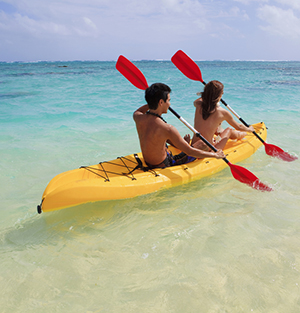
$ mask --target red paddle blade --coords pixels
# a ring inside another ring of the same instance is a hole
[[[274,157],[276,157],[285,161],[286,161],[290,162],[295,160],[299,158],[288,153],[284,151],[279,147],[271,144],[268,144],[264,142],[265,148],[266,153],[271,156]]]
[[[204,83],[200,69],[196,63],[185,53],[181,50],[179,50],[172,56],[171,60],[173,63],[184,75],[193,80],[200,81],[200,82]]]
[[[252,173],[246,169],[242,167],[237,165],[233,165],[233,164],[229,162],[228,164],[234,177],[234,178],[243,183],[247,184],[253,188],[258,190],[265,191],[272,191],[273,189],[261,181]]]
[[[148,88],[148,84],[142,72],[130,61],[126,58],[124,56],[120,55],[117,61],[116,65],[116,69],[124,76],[136,87],[140,89],[144,90]]]

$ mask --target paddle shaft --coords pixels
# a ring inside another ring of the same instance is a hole
[[[215,152],[219,151],[206,139],[193,127],[182,117],[174,110],[170,107],[169,106],[169,111],[171,112],[185,125],[198,137],[211,149]],[[228,164],[229,164],[229,160],[226,159],[228,158],[223,158],[224,161]]]

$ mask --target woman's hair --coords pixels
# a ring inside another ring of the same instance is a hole
[[[158,106],[158,104],[161,99],[165,102],[168,98],[168,94],[171,92],[171,88],[168,86],[162,83],[155,83],[153,84],[145,90],[145,99],[149,107],[149,109],[156,110]]]
[[[201,94],[202,102],[202,116],[205,121],[215,110],[220,97],[222,95],[224,87],[222,83],[216,80],[212,80],[214,81],[211,81],[205,85],[204,90]]]

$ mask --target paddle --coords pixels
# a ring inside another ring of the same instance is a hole
[[[173,63],[184,75],[193,80],[199,81],[206,85],[202,78],[202,75],[200,69],[196,63],[185,53],[181,50],[178,50],[171,59]],[[254,130],[253,134],[264,144],[266,153],[271,156],[290,162],[299,159],[295,156],[293,156],[283,150],[277,146],[270,144],[266,143]],[[250,125],[245,122],[222,98],[221,101],[245,126],[249,127]]]
[[[141,71],[130,61],[124,57],[125,56],[120,55],[117,61],[116,66],[117,70],[131,82],[135,86],[140,89],[144,90],[149,87],[146,79]],[[227,158],[222,158],[227,164],[230,168],[234,178],[241,182],[249,185],[253,188],[258,190],[267,191],[272,191],[272,188],[271,188],[259,180],[256,176],[246,169],[242,167],[237,165],[233,165]],[[182,122],[197,136],[216,153],[217,149],[209,142],[186,121],[174,110],[169,106],[169,110]]]

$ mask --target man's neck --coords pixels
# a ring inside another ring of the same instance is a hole
[[[160,113],[159,115],[159,111],[161,110],[149,110],[145,113],[147,114],[155,116],[159,118],[166,123],[167,123],[164,119],[164,117],[163,119]]]

